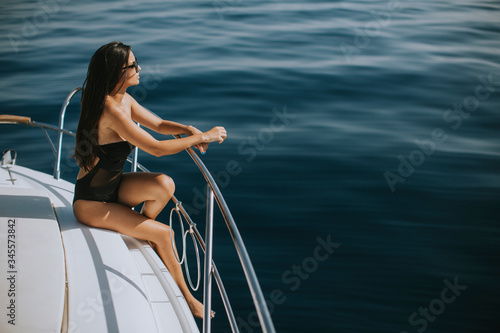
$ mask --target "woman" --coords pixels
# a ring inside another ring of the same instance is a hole
[[[173,180],[164,174],[152,173],[131,173],[123,174],[123,166],[127,157],[135,146],[155,156],[175,154],[193,145],[205,154],[209,142],[223,142],[227,134],[223,127],[215,127],[204,133],[194,127],[160,119],[139,104],[126,91],[129,86],[139,85],[139,73],[141,69],[130,47],[120,42],[113,42],[100,47],[91,58],[82,94],[81,113],[76,138],[75,157],[80,167],[75,187],[75,195],[73,205],[74,214],[79,221],[93,227],[103,228],[148,241],[152,244],[179,286],[194,316],[203,318],[203,305],[192,296],[185,282],[181,268],[175,259],[172,247],[169,227],[155,220],[157,216],[173,196],[175,188]],[[187,134],[183,139],[157,140],[144,130],[137,126],[135,121],[161,134]],[[144,202],[141,214],[130,209]]]

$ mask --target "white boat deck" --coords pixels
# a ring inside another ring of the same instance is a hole
[[[9,272],[7,253],[3,244],[8,244],[9,220],[16,219],[15,296],[15,326],[9,323],[10,317],[2,313],[0,324],[0,332],[135,332],[200,332],[182,294],[163,263],[147,243],[107,230],[92,228],[77,222],[72,212],[73,184],[63,180],[55,180],[53,176],[15,165],[9,166],[11,177],[4,165],[0,169],[0,242],[2,246],[0,265],[2,272]],[[3,306],[9,303],[8,290],[13,286],[3,277],[0,281],[0,297]]]

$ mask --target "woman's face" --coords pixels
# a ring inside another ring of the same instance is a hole
[[[124,85],[125,87],[134,86],[139,84],[139,77],[140,79],[139,72],[141,71],[141,67],[137,64],[136,63],[136,59],[132,51],[130,51],[128,60],[124,67],[127,67],[124,69],[126,77]]]

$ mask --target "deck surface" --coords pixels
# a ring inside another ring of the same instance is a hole
[[[18,210],[24,224],[19,235],[19,257],[28,268],[18,271],[24,279],[17,289],[26,298],[22,303],[33,304],[33,310],[51,312],[45,316],[28,315],[29,311],[23,309],[20,301],[16,327],[42,326],[42,318],[51,324],[42,330],[6,330],[6,332],[62,332],[88,332],[200,332],[182,294],[163,263],[146,242],[133,239],[108,230],[92,228],[77,222],[72,211],[72,204],[74,184],[63,180],[55,180],[52,176],[19,166],[12,166],[10,172],[15,181],[13,185],[5,167],[0,168],[0,196],[7,195],[3,210],[8,214]],[[7,236],[5,219],[2,215],[0,205],[0,216],[2,223],[0,231],[1,237]],[[11,197],[16,192],[28,199],[20,203]],[[2,303],[7,294],[4,290],[6,283],[2,280],[0,287]],[[34,201],[28,197],[37,197],[46,203]],[[35,240],[32,250],[28,251],[28,244]],[[1,318],[1,329],[3,333],[5,318]],[[43,219],[32,217],[38,211]],[[44,289],[45,294],[37,294],[39,289]],[[50,207],[55,214],[50,219]],[[64,292],[66,278],[67,282],[66,298]],[[57,278],[47,275],[50,270]],[[36,256],[31,256],[36,245]],[[2,265],[6,262],[2,257]]]

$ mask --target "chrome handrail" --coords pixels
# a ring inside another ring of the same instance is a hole
[[[173,202],[177,205],[193,232],[200,247],[205,254],[204,289],[204,310],[203,333],[210,333],[211,329],[210,321],[211,301],[211,282],[212,276],[216,281],[231,328],[232,332],[239,333],[236,319],[226,291],[219,273],[212,257],[213,210],[214,200],[216,200],[232,239],[250,291],[263,332],[268,333],[275,333],[275,328],[254,269],[242,238],[226,202],[212,175],[198,156],[190,146],[185,150],[193,160],[203,175],[207,183],[207,217],[205,242],[197,229],[195,224],[179,200],[173,195]],[[36,122],[29,119],[0,121],[0,123],[27,125],[41,128],[55,153],[56,159],[53,178],[59,179],[62,154],[62,148],[63,134],[67,134],[76,138],[76,134],[63,128],[66,109],[74,95],[83,88],[78,87],[72,90],[65,100],[61,108],[59,120],[59,127],[43,123]],[[127,161],[131,163],[133,172],[137,167],[144,172],[150,171],[137,162],[138,156],[136,147],[132,159],[128,156]],[[46,132],[46,128],[58,132],[58,146],[56,151],[52,141]],[[182,138],[178,135],[173,136],[177,139]]]

